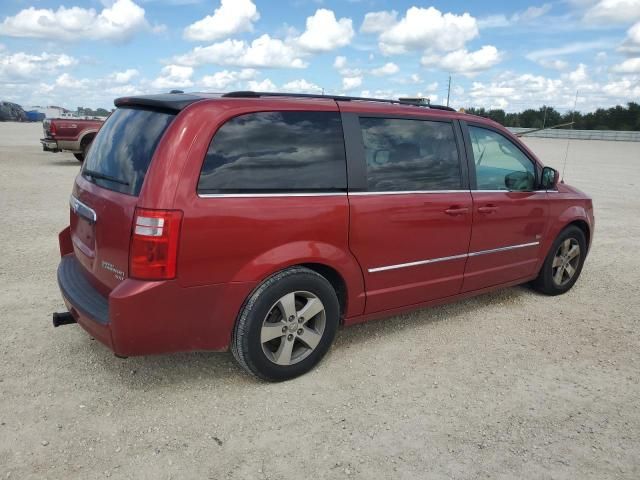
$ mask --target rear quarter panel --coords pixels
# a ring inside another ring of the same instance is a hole
[[[103,122],[99,121],[76,119],[54,119],[51,123],[55,123],[56,133],[55,138],[64,141],[80,141],[85,134],[97,132],[101,126]]]
[[[305,263],[318,263],[331,267],[341,275],[347,286],[348,304],[345,316],[360,315],[364,309],[364,288],[361,270],[348,248],[349,202],[346,194],[322,196],[264,196],[204,198],[197,195],[197,184],[204,159],[212,138],[219,127],[233,116],[260,111],[295,110],[338,111],[335,102],[322,100],[308,104],[283,100],[260,100],[258,109],[255,101],[242,99],[195,102],[181,112],[169,128],[159,145],[139,198],[139,206],[146,208],[178,209],[184,212],[178,259],[178,282],[185,287],[230,283],[249,284],[262,281],[274,273],[290,266]]]

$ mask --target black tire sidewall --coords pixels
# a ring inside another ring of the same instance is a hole
[[[544,264],[542,272],[541,285],[543,291],[548,294],[555,295],[563,294],[572,288],[580,276],[584,263],[587,252],[586,238],[584,232],[579,228],[575,226],[569,226],[560,233],[554,242],[548,254]],[[552,266],[555,255],[562,242],[569,238],[573,238],[578,242],[580,249],[580,259],[574,275],[568,283],[562,286],[558,286],[553,280],[553,268]]]
[[[312,271],[305,269],[297,269],[289,273],[285,271],[283,276],[275,275],[263,290],[258,290],[258,297],[251,298],[244,308],[249,310],[243,313],[241,319],[244,325],[242,338],[238,338],[239,346],[244,352],[246,362],[251,370],[260,377],[272,381],[280,381],[296,377],[309,371],[322,359],[329,349],[333,341],[339,324],[340,312],[339,304],[335,291],[329,282],[321,276]],[[294,291],[307,291],[317,296],[324,305],[326,317],[325,328],[321,341],[313,352],[305,359],[293,365],[285,366],[276,365],[266,357],[263,351],[260,336],[263,321],[270,309],[281,297]]]

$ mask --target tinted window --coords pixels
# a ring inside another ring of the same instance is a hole
[[[102,187],[132,195],[138,195],[156,147],[164,132],[175,116],[170,114],[146,110],[127,108],[119,108],[106,120],[93,142],[83,166],[83,176]],[[113,179],[98,178],[88,175],[90,171]]]
[[[394,191],[453,190],[461,188],[461,176],[459,159],[452,124],[443,122],[397,119],[371,118],[360,118],[360,122],[366,157],[368,190],[373,191]]]
[[[231,119],[220,128],[211,142],[203,167],[197,190],[202,193],[329,191],[346,189],[346,166],[341,121],[338,112],[292,112],[263,112],[244,115]]]
[[[469,126],[469,131],[475,163],[478,190],[509,190],[526,191],[533,190],[535,185],[535,168],[533,163],[511,140],[496,132],[479,127]]]

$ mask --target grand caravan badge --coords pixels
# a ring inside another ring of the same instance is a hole
[[[117,267],[110,263],[102,260],[101,264],[102,268],[103,268],[113,273],[115,278],[120,281],[124,280],[125,278],[125,272],[121,270],[120,271]]]

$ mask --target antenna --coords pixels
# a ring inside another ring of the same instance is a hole
[[[446,106],[449,107],[450,96],[451,86],[451,76],[450,74],[448,80],[448,84],[447,97]]]
[[[570,133],[567,140],[567,144],[565,152],[565,157],[564,159],[562,173],[561,177],[564,182],[564,180],[565,172],[569,149],[571,137],[571,133]],[[575,115],[577,103],[578,94],[578,90],[576,90],[576,93],[574,103],[574,108],[572,112],[571,123],[570,131],[571,130],[572,132],[573,128]]]

